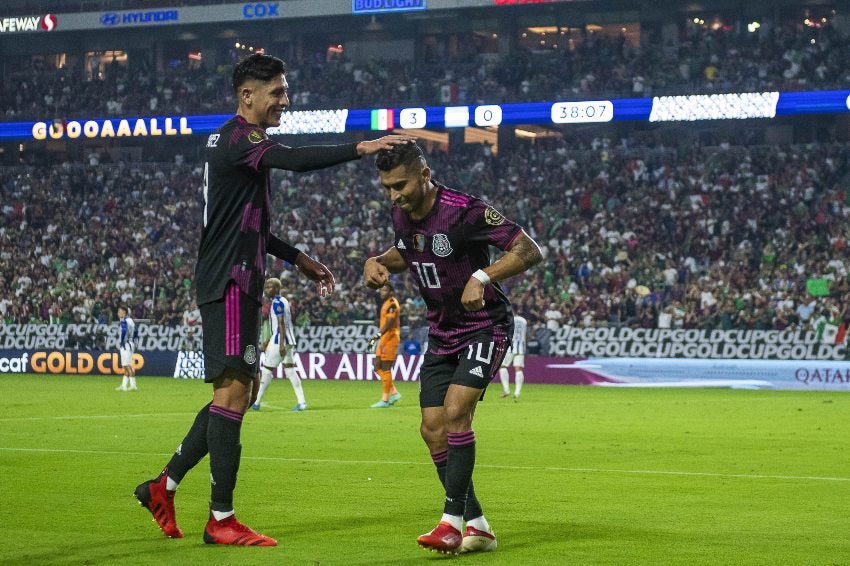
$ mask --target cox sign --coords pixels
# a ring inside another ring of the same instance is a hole
[[[279,17],[280,15],[278,11],[279,3],[277,2],[270,3],[266,2],[259,2],[257,3],[247,3],[243,5],[242,10],[243,18],[248,19]]]

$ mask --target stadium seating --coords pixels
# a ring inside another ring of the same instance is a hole
[[[827,142],[795,146],[662,146],[649,140],[596,138],[517,147],[496,157],[474,145],[428,156],[436,179],[459,189],[481,195],[524,226],[543,247],[547,261],[527,275],[504,283],[513,301],[534,326],[553,330],[564,324],[702,328],[805,328],[826,309],[837,308],[845,320],[850,299],[846,221],[850,206],[845,180],[850,172],[848,149],[843,143]],[[192,275],[201,221],[201,168],[197,165],[86,163],[0,168],[0,192],[3,204],[0,231],[0,313],[6,322],[109,321],[118,302],[130,303],[133,316],[176,325],[192,304]],[[368,255],[382,251],[393,241],[386,202],[369,159],[309,174],[274,173],[274,231],[333,267],[340,288],[331,300],[321,300],[305,280],[279,262],[269,261],[270,272],[280,273],[300,324],[333,324],[374,318],[375,295],[361,284],[362,262]],[[408,302],[407,314],[411,327],[423,324],[424,308],[406,274],[400,276],[399,296]],[[805,284],[810,279],[827,279],[831,296],[810,297]],[[11,250],[27,250],[24,258],[13,256]]]
[[[783,91],[844,88],[850,80],[850,72],[844,64],[850,54],[850,41],[829,25],[819,28],[789,25],[761,33],[736,32],[697,26],[687,29],[687,34],[676,48],[655,41],[636,49],[625,42],[588,33],[569,50],[555,50],[540,53],[518,50],[502,57],[492,53],[465,53],[457,57],[424,58],[413,61],[373,60],[358,62],[307,55],[301,60],[289,62],[293,108],[349,108],[402,105],[435,105],[644,96],[745,91]],[[88,76],[80,66],[58,69],[36,68],[26,59],[4,60],[4,80],[0,88],[0,115],[6,120],[43,120],[122,115],[157,115],[230,113],[235,107],[226,72],[180,66],[154,70],[136,62],[131,67],[109,64],[100,76]],[[243,55],[235,51],[231,55],[234,60]]]

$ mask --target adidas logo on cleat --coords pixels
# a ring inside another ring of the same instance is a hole
[[[483,371],[481,366],[476,366],[476,367],[470,370],[469,373],[478,377],[483,378]]]
[[[404,244],[402,239],[399,239],[398,244],[397,242],[396,248],[402,250],[406,250],[406,246]]]

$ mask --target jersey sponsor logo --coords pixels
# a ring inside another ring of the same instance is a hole
[[[398,244],[397,242],[396,248],[400,250],[406,250],[406,247],[402,239],[399,239]]]
[[[415,234],[413,240],[414,250],[418,252],[423,252],[425,245],[425,236],[421,234]]]
[[[501,225],[505,221],[505,217],[501,213],[497,211],[492,207],[488,207],[484,213],[485,222],[490,225],[496,226]]]
[[[208,142],[206,147],[210,148],[214,148],[216,147],[220,137],[220,134],[215,133],[217,134],[211,134],[208,139]]]
[[[446,257],[450,255],[453,250],[447,235],[438,233],[433,236],[432,241],[432,252],[439,257]]]
[[[251,131],[248,135],[248,139],[251,143],[256,144],[261,142],[267,138],[266,134],[261,130],[256,129]]]
[[[256,349],[254,345],[247,345],[243,359],[248,364],[252,364],[256,363],[257,359],[257,353]]]
[[[469,373],[478,377],[483,378],[483,373],[482,366],[477,366],[475,367],[469,371]]]

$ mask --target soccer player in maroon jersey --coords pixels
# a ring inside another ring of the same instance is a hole
[[[235,519],[233,496],[241,455],[240,432],[244,412],[255,400],[258,389],[256,341],[259,333],[267,253],[292,263],[307,277],[316,282],[321,295],[333,292],[334,277],[327,267],[270,233],[270,169],[308,171],[345,162],[409,141],[410,137],[393,135],[359,143],[291,148],[269,139],[264,130],[280,124],[281,114],[289,104],[285,64],[278,58],[256,53],[236,64],[231,81],[238,104],[237,114],[207,138],[203,193],[204,199],[203,226],[195,276],[198,303],[202,318],[206,382],[213,383],[213,400],[200,410],[187,434],[158,478],[139,484],[134,493],[143,506],[147,507],[166,536],[178,538],[184,536],[176,523],[173,500],[176,488],[186,473],[208,453],[210,457],[211,485],[210,516],[203,535],[206,543],[251,546],[276,546],[275,539],[259,534]]]
[[[409,270],[426,304],[429,327],[428,347],[420,373],[421,432],[446,492],[442,519],[435,529],[417,538],[419,546],[445,553],[495,550],[497,542],[474,492],[472,478],[475,460],[475,435],[471,425],[476,405],[499,368],[512,337],[513,316],[511,306],[498,282],[525,271],[543,259],[539,247],[523,229],[478,198],[450,189],[433,180],[424,156],[417,144],[406,144],[378,152],[376,160],[380,181],[393,205],[394,245],[381,255],[367,259],[364,266],[364,282],[373,289],[382,286],[391,274]],[[489,258],[490,245],[507,252],[490,265]]]

